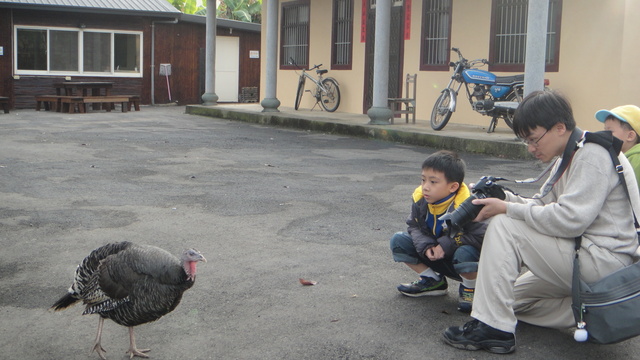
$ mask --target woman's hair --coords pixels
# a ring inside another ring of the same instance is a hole
[[[516,136],[523,139],[529,136],[532,130],[539,126],[548,130],[558,123],[563,123],[568,131],[572,131],[576,125],[571,106],[568,100],[562,95],[555,91],[535,91],[524,98],[518,107],[515,113],[513,123],[513,130]]]
[[[458,154],[452,151],[442,150],[429,156],[422,164],[422,169],[430,169],[444,173],[445,177],[448,182],[457,182],[461,185],[464,180],[465,174],[465,164],[463,160],[459,158]]]

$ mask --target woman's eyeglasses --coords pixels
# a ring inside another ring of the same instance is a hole
[[[539,141],[544,137],[549,130],[548,128],[538,139],[534,141],[525,139],[520,140],[524,143],[524,144],[528,146],[532,146],[537,148],[538,146]]]

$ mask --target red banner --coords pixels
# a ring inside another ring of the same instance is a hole
[[[405,5],[404,24],[404,40],[410,40],[411,28],[411,4],[412,6],[411,0],[406,0],[404,1]]]

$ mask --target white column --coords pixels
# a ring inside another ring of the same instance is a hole
[[[525,96],[535,91],[544,90],[545,60],[549,0],[529,0],[528,9],[526,50],[525,67],[525,79],[524,94]]]
[[[388,108],[388,80],[389,58],[390,32],[391,0],[377,0],[376,5],[375,40],[374,59],[373,82],[373,97],[372,106],[367,113],[370,119],[369,124],[377,125],[384,124],[388,124],[393,112]]]
[[[279,0],[264,0],[263,3],[266,2],[267,17],[266,18],[266,57],[265,96],[261,103],[264,112],[279,112],[280,101],[276,98],[277,86],[277,74],[278,32],[278,14]]]
[[[216,13],[216,0],[206,0],[206,7],[207,11],[206,16],[206,41],[205,70],[205,92],[202,96],[202,98],[204,105],[216,105],[219,98],[215,93],[215,73],[216,69],[215,65],[216,51],[216,32],[217,28]]]

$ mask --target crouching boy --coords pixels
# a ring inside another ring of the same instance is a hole
[[[438,151],[427,158],[422,165],[422,184],[414,191],[411,213],[406,222],[408,226],[407,232],[399,232],[393,235],[390,241],[391,251],[395,262],[402,262],[419,274],[420,279],[411,283],[401,284],[397,288],[403,295],[414,297],[446,295],[448,287],[446,276],[460,282],[458,309],[463,312],[471,311],[480,251],[486,227],[485,223],[471,222],[459,231],[450,230],[444,221],[440,220],[441,216],[454,210],[470,196],[469,188],[463,183],[465,172],[465,165],[455,152],[448,151]]]

